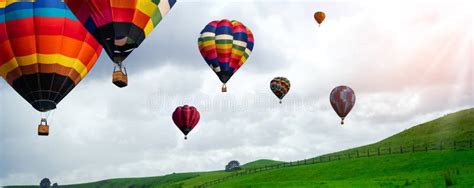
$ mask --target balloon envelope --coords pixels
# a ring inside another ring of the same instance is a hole
[[[290,82],[287,78],[283,77],[275,77],[270,83],[270,88],[275,95],[280,99],[280,103],[283,98],[289,91],[291,86]]]
[[[330,98],[330,102],[333,108],[341,119],[342,119],[341,124],[345,123],[344,122],[344,118],[346,117],[353,107],[355,103],[356,98],[354,92],[350,87],[344,86],[339,86],[335,88],[331,91]]]
[[[316,23],[320,24],[324,21],[325,17],[326,17],[324,12],[320,11],[314,13],[314,19],[318,22]]]
[[[185,140],[186,139],[188,134],[198,123],[200,119],[200,114],[196,108],[192,106],[184,105],[185,106],[180,106],[176,108],[172,115],[172,118],[175,124],[182,132],[185,136]]]
[[[72,11],[90,33],[100,42],[111,59],[117,64],[121,64],[124,59],[136,48],[140,45],[143,41],[160,22],[174,5],[177,0],[163,0],[159,1],[155,0],[65,0]]]
[[[224,85],[232,76],[246,61],[249,57],[254,47],[254,38],[252,33],[249,28],[248,28],[240,22],[235,20],[231,21],[225,19],[210,22],[202,31],[198,41],[198,46],[201,54],[209,66],[217,75]]]
[[[62,0],[42,0],[30,1],[2,0],[0,4],[0,75],[26,100],[38,111],[45,112],[56,108],[56,106],[87,74],[91,70],[100,54],[102,47],[74,16]]]

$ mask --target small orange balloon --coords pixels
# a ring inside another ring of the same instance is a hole
[[[325,17],[325,13],[321,11],[316,12],[314,14],[314,18],[317,22],[319,25],[324,21]]]

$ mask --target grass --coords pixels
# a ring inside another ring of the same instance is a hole
[[[266,171],[258,173],[243,176],[229,180],[210,187],[243,187],[247,188],[282,187],[390,187],[404,186],[406,185],[414,187],[443,187],[447,185],[446,177],[451,184],[460,187],[470,187],[474,186],[474,150],[450,150],[452,151],[414,153],[399,155],[384,156],[336,161],[325,163],[284,168]]]
[[[474,150],[451,150],[445,151],[410,153],[399,155],[390,155],[366,158],[360,158],[308,165],[283,168],[261,172],[230,179],[220,184],[214,185],[214,187],[267,187],[271,188],[278,187],[399,187],[403,186],[414,187],[443,187],[447,186],[458,187],[474,187]],[[474,108],[443,116],[443,117],[418,125],[376,143],[335,153],[328,155],[333,155],[361,150],[374,149],[380,147],[422,145],[427,145],[449,140],[466,140],[474,138]],[[99,187],[107,188],[112,187],[192,187],[239,172],[210,171],[212,172],[179,173],[155,177],[114,179],[82,184],[63,186],[72,188]],[[281,163],[281,161],[263,160],[259,160],[242,165],[243,170]],[[18,187],[28,187],[26,186],[14,186]]]

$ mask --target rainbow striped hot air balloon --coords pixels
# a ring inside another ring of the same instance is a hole
[[[47,112],[56,108],[57,104],[84,78],[94,65],[100,54],[102,47],[74,16],[62,0],[0,0],[0,75],[27,101],[37,110],[41,112]],[[38,135],[49,135],[49,130],[46,118],[42,118],[38,130]]]
[[[240,22],[235,20],[231,21],[225,19],[218,21],[218,20],[210,22],[202,31],[198,41],[198,46],[202,56],[210,67],[217,75],[223,84],[222,92],[227,92],[226,84],[233,75],[246,61],[249,57],[254,47],[254,38],[252,33],[249,28],[248,28]]]
[[[0,0],[0,75],[26,100],[38,111],[43,112],[55,109],[57,104],[83,79],[94,65],[101,51],[102,47],[87,31],[61,0]]]
[[[64,0],[72,11],[88,30],[103,46],[108,55],[116,65],[117,70],[114,71],[114,84],[120,87],[124,87],[128,85],[128,81],[125,68],[122,63],[135,48],[138,48],[145,39],[160,22],[163,18],[175,4],[177,0]]]

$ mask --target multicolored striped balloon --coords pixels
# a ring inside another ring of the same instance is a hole
[[[163,18],[175,4],[177,0],[65,0],[68,6],[90,33],[100,42],[111,59],[117,64],[121,64],[124,59],[136,48],[140,45],[143,41],[160,22]]]
[[[226,19],[209,22],[202,31],[198,41],[198,46],[202,56],[210,67],[217,75],[223,84],[222,92],[226,92],[226,87],[225,85],[233,75],[246,61],[249,57],[254,47],[254,38],[252,33],[249,28],[248,28],[240,22],[235,20],[230,21]]]
[[[330,102],[333,108],[341,119],[341,125],[344,124],[344,118],[346,117],[353,107],[355,103],[356,98],[354,92],[350,87],[344,86],[339,86],[335,88],[331,91],[330,98]]]
[[[38,111],[43,112],[55,109],[57,104],[83,79],[92,68],[100,54],[102,47],[74,16],[62,0],[0,0],[0,75],[26,100]]]
[[[270,83],[270,88],[275,95],[280,99],[280,105],[282,102],[282,100],[285,95],[289,92],[291,86],[290,82],[287,78],[283,77],[275,77]]]
[[[187,136],[190,131],[197,125],[200,119],[200,114],[196,108],[192,106],[184,105],[185,106],[180,106],[176,108],[172,115],[172,118],[175,124],[182,132],[185,136],[185,139],[187,139]]]

